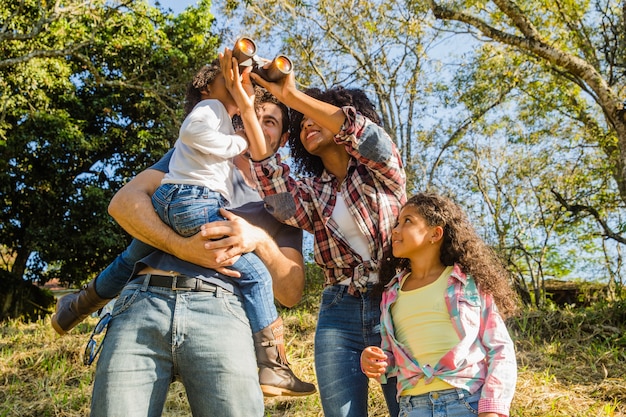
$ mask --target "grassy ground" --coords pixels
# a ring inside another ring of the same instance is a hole
[[[543,312],[528,311],[509,322],[511,332],[516,344],[519,367],[517,390],[513,403],[512,416],[566,416],[571,417],[626,416],[626,302],[615,306],[598,306],[588,309],[568,309]],[[89,367],[82,365],[82,351],[97,319],[90,318],[64,337],[58,337],[50,325],[50,318],[46,317],[38,322],[28,324],[17,321],[3,323],[0,328],[0,416],[25,417],[64,416],[71,417],[88,415],[94,366]],[[313,360],[313,338],[319,287],[308,291],[308,295],[298,308],[282,311],[287,327],[286,334],[288,356],[296,373],[305,380],[314,381]],[[300,399],[266,399],[266,416],[322,416],[318,395]],[[175,382],[170,390],[164,416],[190,416],[183,387]],[[378,386],[372,384],[370,416],[386,416],[382,395]]]

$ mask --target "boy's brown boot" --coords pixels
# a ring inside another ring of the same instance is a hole
[[[66,295],[57,301],[56,310],[51,319],[53,328],[59,335],[63,335],[85,319],[90,314],[97,311],[106,305],[111,300],[102,298],[95,292],[94,280],[92,280],[76,293]]]
[[[312,394],[316,392],[316,387],[310,383],[304,382],[297,378],[290,368],[286,356],[284,344],[284,331],[282,318],[279,318],[267,327],[258,332],[253,335],[258,366],[259,368],[259,379],[263,393],[265,397],[284,396],[304,396]]]

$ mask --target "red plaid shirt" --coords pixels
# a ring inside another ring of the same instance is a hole
[[[276,155],[261,161],[252,163],[259,189],[269,211],[279,220],[312,233],[314,237],[314,260],[325,270],[325,285],[332,285],[351,277],[350,294],[364,289],[370,271],[378,272],[378,261],[390,244],[390,235],[401,207],[406,201],[405,185],[406,178],[401,159],[395,144],[383,129],[355,111],[351,106],[342,110],[346,115],[346,120],[340,132],[335,138],[336,143],[343,144],[351,157],[346,178],[340,186],[333,175],[324,171],[321,176],[296,180],[290,176],[290,167],[281,162],[280,156]],[[352,250],[337,224],[331,218],[338,192],[342,195],[359,228],[367,239],[371,260],[364,262],[358,254]]]

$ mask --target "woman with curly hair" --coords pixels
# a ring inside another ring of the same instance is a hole
[[[371,102],[362,90],[337,87],[324,91],[315,88],[304,92],[296,89],[294,76],[292,72],[285,78],[274,83],[265,81],[254,73],[249,76],[293,110],[289,142],[294,163],[302,178],[297,180],[290,175],[290,167],[282,162],[279,154],[250,152],[259,189],[269,211],[279,220],[314,234],[314,260],[324,270],[325,282],[315,336],[315,368],[324,416],[329,417],[362,417],[368,415],[368,379],[360,371],[360,354],[366,346],[380,343],[380,295],[371,291],[378,281],[378,262],[389,246],[392,225],[406,199],[405,188],[406,179],[399,153],[391,138],[378,124],[380,120]],[[398,412],[395,383],[391,381],[382,386],[390,414],[395,417]],[[238,82],[236,64],[229,79]]]
[[[410,417],[434,416],[434,410],[438,410],[437,416],[472,416],[489,417],[508,416],[515,389],[517,373],[514,346],[503,319],[514,313],[517,307],[515,294],[509,285],[507,273],[495,254],[477,234],[461,208],[450,199],[433,193],[420,193],[410,198],[402,210],[392,233],[392,253],[381,267],[381,283],[384,287],[381,324],[382,349],[372,346],[364,350],[361,361],[362,371],[369,377],[383,381],[392,376],[397,377],[400,415]]]

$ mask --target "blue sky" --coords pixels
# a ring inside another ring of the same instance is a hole
[[[197,0],[159,0],[161,7],[165,9],[171,9],[177,14],[179,13],[189,6],[197,4]],[[154,5],[157,0],[149,0],[149,4]]]

